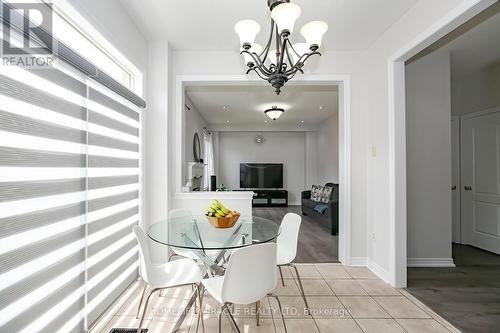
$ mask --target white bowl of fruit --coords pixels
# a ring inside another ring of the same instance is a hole
[[[241,214],[237,211],[226,208],[222,202],[218,200],[214,200],[211,204],[207,210],[205,214],[211,225],[217,228],[229,228],[233,227],[239,218]]]

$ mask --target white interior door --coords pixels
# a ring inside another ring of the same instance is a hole
[[[462,118],[461,129],[461,157],[462,165],[461,172],[462,176],[461,191],[461,208],[462,242],[490,251],[500,254],[500,110],[492,112]]]
[[[452,203],[452,241],[455,243],[461,243],[460,206],[460,143],[460,119],[458,115],[451,118],[451,152],[452,166],[451,164],[452,172],[452,185],[451,189]]]

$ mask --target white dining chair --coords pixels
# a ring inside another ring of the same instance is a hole
[[[277,263],[280,273],[282,285],[285,286],[282,270],[282,267],[287,266],[293,268],[295,271],[301,295],[305,304],[307,311],[309,308],[298,269],[293,263],[297,254],[298,238],[301,221],[301,216],[294,213],[287,213],[283,218],[281,225],[281,231],[277,238],[276,245],[277,243]]]
[[[168,261],[170,261],[174,256],[178,256],[195,260],[199,260],[199,257],[194,251],[187,249],[171,247],[170,249],[174,252],[169,256]],[[169,212],[168,216],[169,220],[175,218],[185,218],[186,220],[190,220],[190,221],[194,219],[191,213],[188,209],[182,208],[178,208],[180,209],[174,209]]]
[[[221,332],[221,319],[223,312],[227,313],[235,329],[240,332],[229,307],[235,304],[246,305],[255,303],[257,306],[261,299],[267,296],[276,298],[281,315],[285,332],[287,332],[280,301],[278,297],[272,293],[276,286],[277,281],[276,260],[276,243],[266,243],[246,247],[234,250],[229,260],[224,276],[216,277],[205,279],[202,282],[207,292],[217,301],[222,305],[219,315],[219,333]]]
[[[202,280],[202,274],[197,264],[192,259],[183,259],[177,260],[163,264],[154,264],[151,259],[151,255],[147,237],[140,226],[134,226],[133,231],[138,242],[140,255],[140,275],[146,284],[142,292],[136,318],[139,318],[140,309],[148,286],[152,288],[144,304],[144,307],[137,332],[140,333],[143,321],[146,314],[148,303],[152,295],[157,291],[170,288],[185,286],[195,286],[201,310],[200,283]],[[200,321],[203,321],[202,311],[198,311],[198,316],[197,329]]]

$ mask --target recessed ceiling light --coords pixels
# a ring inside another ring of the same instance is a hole
[[[227,105],[223,105],[222,108],[223,110],[227,110]]]
[[[301,123],[304,123],[304,120],[301,120]]]
[[[326,107],[323,106],[319,106],[319,109],[322,110]]]
[[[265,123],[268,123],[268,120],[265,120]]]
[[[229,120],[225,120],[227,121],[225,122],[229,124],[231,122]]]

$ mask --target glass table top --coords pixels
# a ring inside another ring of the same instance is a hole
[[[271,220],[259,217],[241,216],[233,227],[225,229],[220,229],[213,227],[205,215],[190,217],[177,217],[164,220],[151,225],[148,229],[148,236],[156,242],[178,248],[193,249],[214,250],[233,249],[259,243],[265,243],[273,240],[280,234],[280,225]]]

